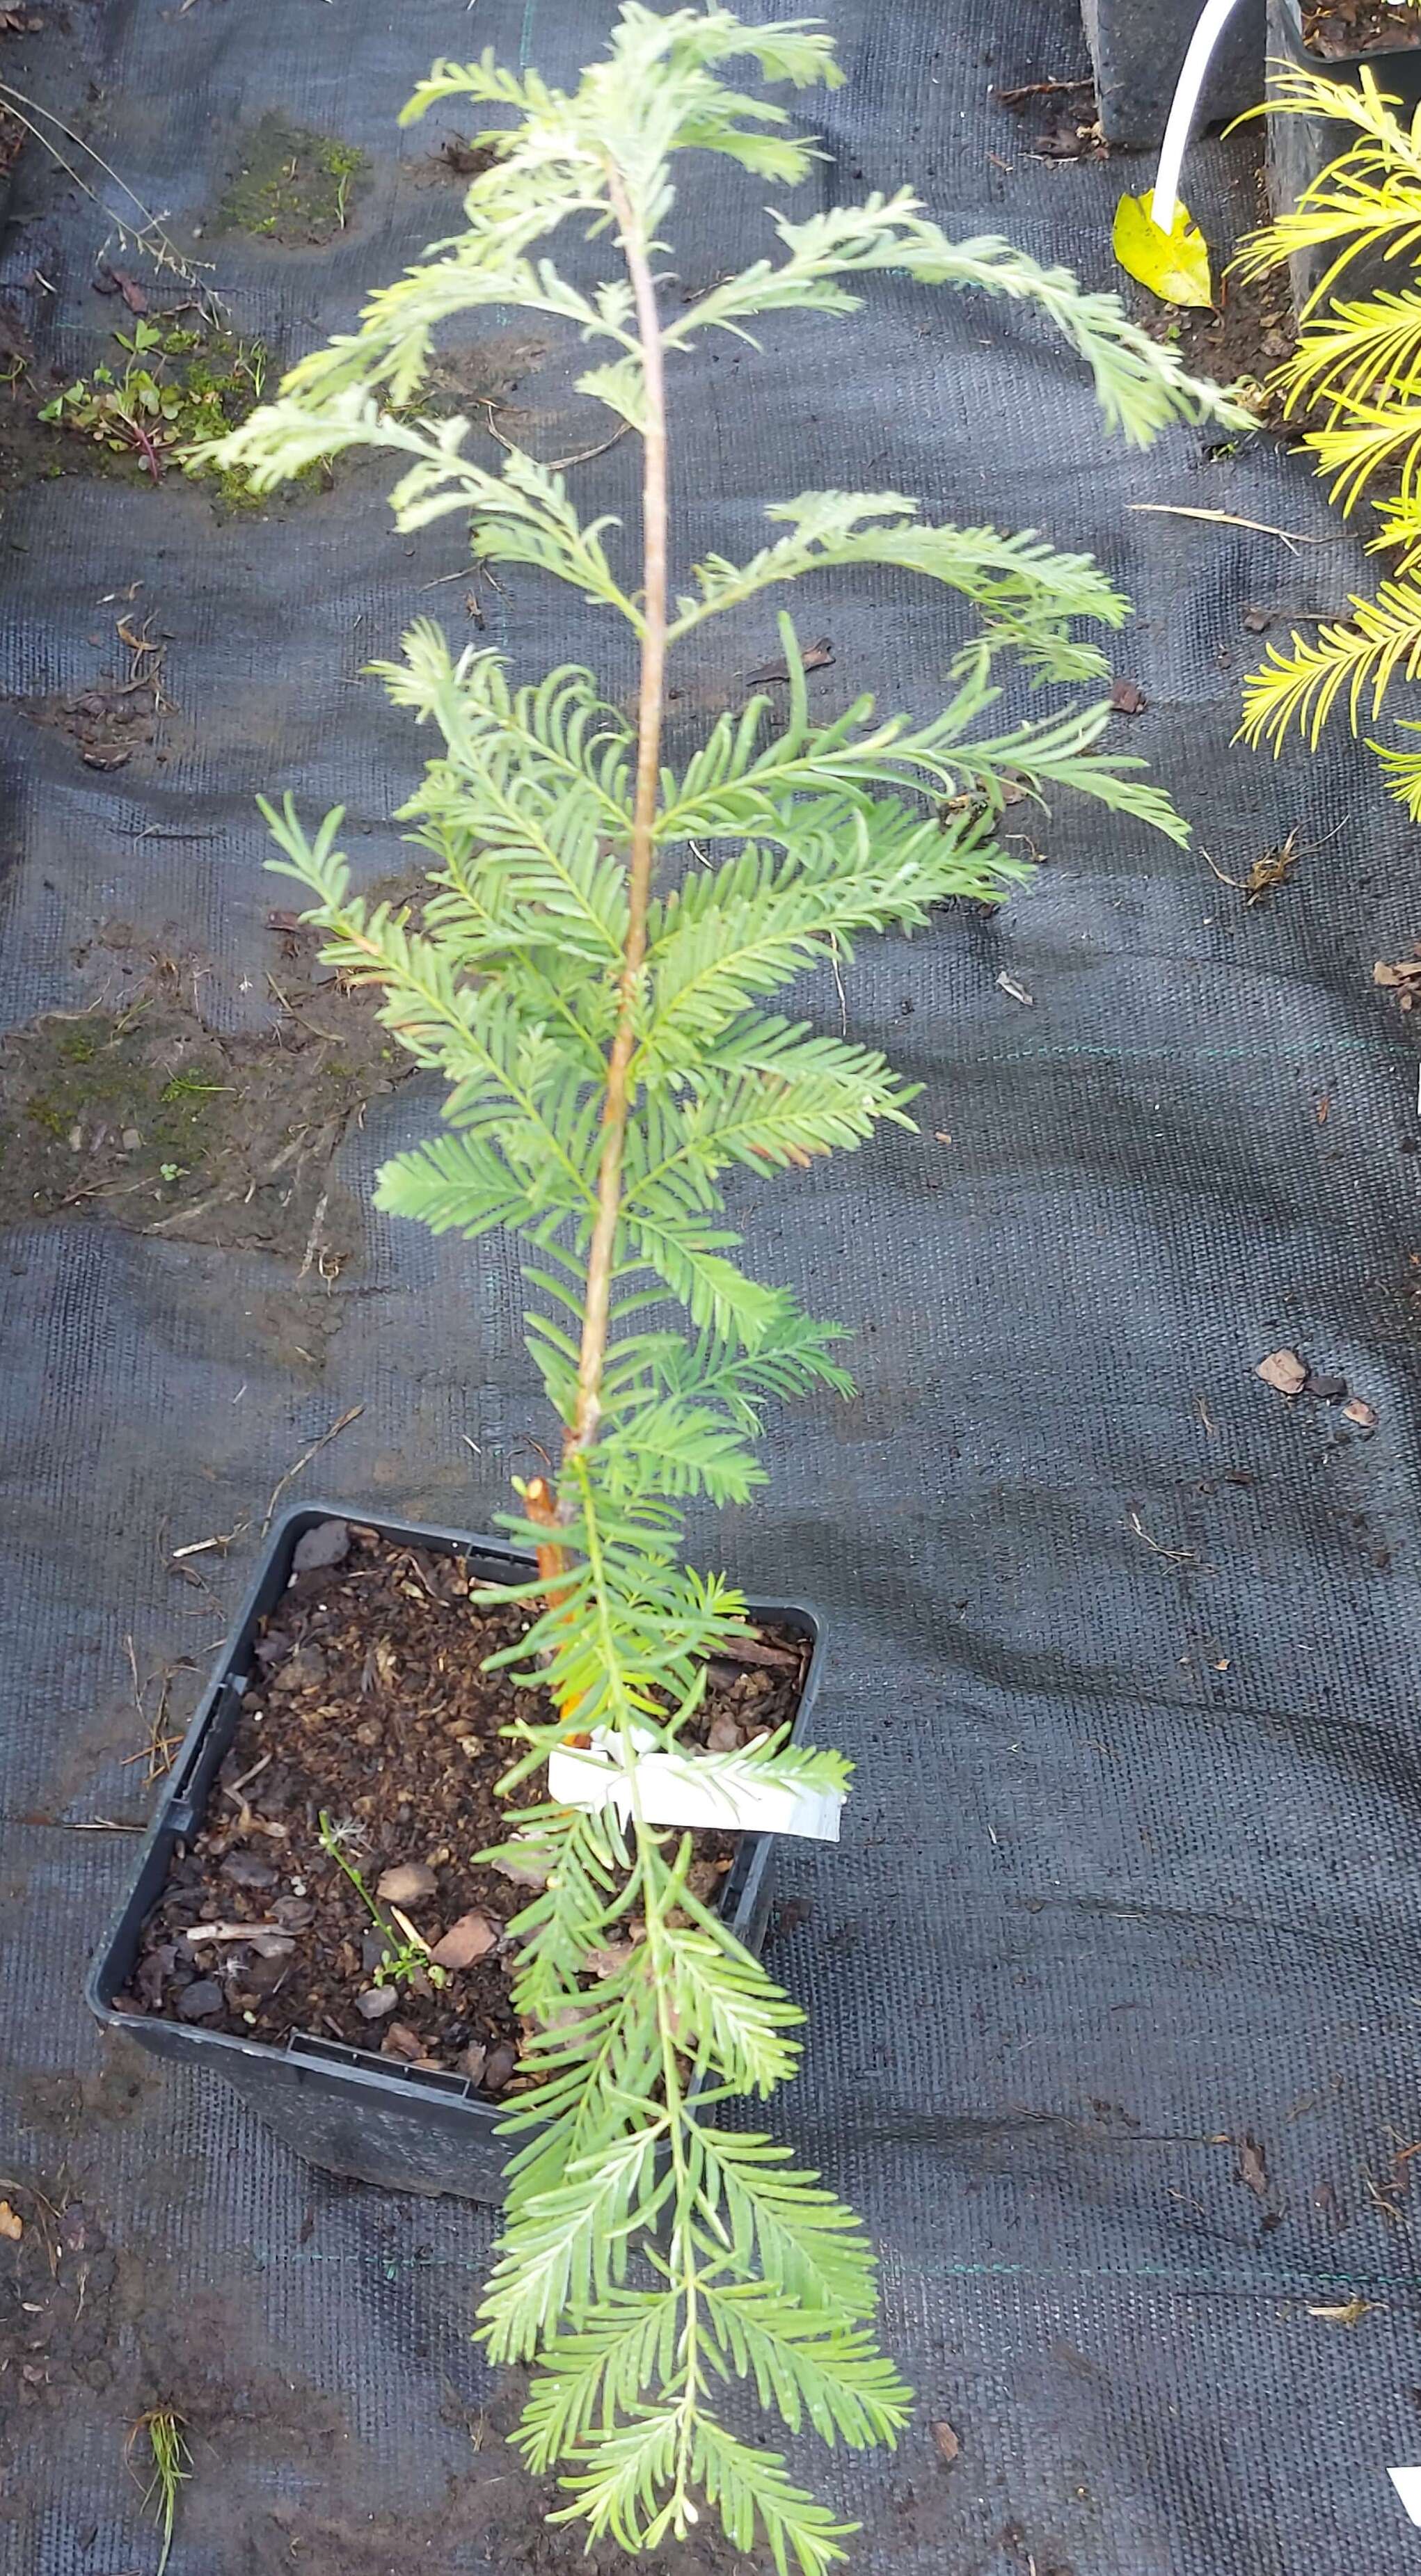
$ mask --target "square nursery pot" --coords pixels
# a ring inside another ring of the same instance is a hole
[[[394,2067],[389,2058],[330,2038],[300,2034],[277,2046],[116,2007],[132,1973],[143,1923],[164,1887],[174,1846],[197,1829],[237,1724],[260,1623],[286,1590],[296,1543],[306,1531],[331,1518],[349,1516],[386,1539],[465,1557],[474,1571],[493,1581],[519,1580],[535,1571],[532,1561],[497,1539],[351,1513],[330,1505],[307,1505],[287,1512],[274,1526],[260,1565],[166,1781],[123,1905],[89,1971],[84,1997],[100,2021],[150,2052],[226,2081],[303,2158],[327,2171],[393,2189],[452,2195],[493,2204],[503,2199],[506,2145],[496,2132],[502,2105],[453,2072]],[[739,1940],[755,1952],[762,1946],[771,1898],[772,1837],[746,1835],[726,1879],[720,1908]],[[803,1605],[770,1603],[751,1612],[808,1640],[810,1654],[794,1728],[806,1720],[817,1692],[821,1660],[821,1621]]]
[[[1139,147],[1159,143],[1202,0],[1081,0],[1085,31],[1095,74],[1099,116],[1105,141],[1112,146]],[[1261,101],[1264,90],[1264,0],[1239,0],[1214,53],[1200,111],[1204,122],[1226,119]]]
[[[1421,36],[1412,35],[1386,47],[1324,56],[1304,43],[1301,0],[1268,0],[1268,71],[1270,95],[1280,69],[1302,69],[1359,90],[1364,67],[1373,74],[1384,97],[1396,99],[1404,123],[1421,104]],[[1291,212],[1301,195],[1356,138],[1356,130],[1339,119],[1281,114],[1267,117],[1267,179],[1269,199],[1275,217]],[[1366,254],[1351,261],[1333,290],[1346,299],[1372,292],[1380,285],[1404,286],[1411,269],[1411,257],[1398,261]],[[1334,249],[1295,253],[1289,267],[1295,306],[1300,310],[1334,260]]]

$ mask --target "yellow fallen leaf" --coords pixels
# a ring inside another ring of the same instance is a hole
[[[23,2222],[7,2200],[0,2200],[0,2237],[15,2241],[19,2240],[23,2233]]]
[[[1119,266],[1164,302],[1207,309],[1213,302],[1208,245],[1181,201],[1176,207],[1174,222],[1167,234],[1154,222],[1152,189],[1137,197],[1125,193],[1118,203],[1113,230],[1113,249]]]

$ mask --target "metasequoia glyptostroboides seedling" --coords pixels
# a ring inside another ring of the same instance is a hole
[[[538,2363],[520,2437],[534,2469],[562,2469],[566,2517],[637,2548],[686,2531],[708,2503],[739,2547],[756,2537],[811,2576],[839,2556],[848,2527],[726,2421],[717,2392],[739,2376],[789,2425],[859,2446],[897,2437],[910,2395],[873,2342],[873,2255],[857,2220],[781,2146],[720,2116],[734,2096],[767,2095],[795,2070],[797,2010],[688,1884],[689,1841],[647,1819],[637,1753],[669,1746],[695,1715],[707,1656],[744,1615],[739,1593],[681,1563],[682,1505],[743,1502],[763,1479],[754,1446],[764,1403],[817,1386],[848,1391],[834,1328],[743,1272],[722,1202],[727,1175],[801,1165],[907,1118],[913,1091],[876,1051],[766,1010],[767,998],[869,933],[917,927],[950,896],[996,897],[1022,873],[995,838],[1006,789],[1074,788],[1181,840],[1185,829],[1133,760],[1099,753],[1107,697],[990,729],[1000,663],[1051,683],[1103,681],[1107,666],[1074,621],[1119,625],[1129,610],[1092,562],[1027,536],[926,524],[900,495],[810,491],[774,504],[770,542],[744,566],[708,554],[672,596],[667,396],[680,352],[781,308],[847,314],[860,276],[883,270],[1034,302],[1089,366],[1108,422],[1139,443],[1172,417],[1232,413],[1102,296],[990,239],[950,243],[908,190],[796,221],[774,214],[771,251],[690,303],[662,292],[677,153],[721,153],[780,190],[803,180],[815,156],[779,107],[728,83],[737,56],[768,85],[839,82],[830,40],[811,23],[743,27],[723,8],[661,14],[626,0],[606,57],[568,94],[495,64],[439,65],[406,114],[460,97],[503,111],[458,233],[371,302],[356,333],[307,358],[219,451],[262,486],[363,443],[409,458],[392,503],[402,529],[466,512],[479,559],[540,568],[627,623],[641,650],[634,722],[578,667],[517,687],[494,651],[452,653],[436,626],[419,622],[385,681],[444,741],[404,812],[434,864],[419,924],[351,895],[334,813],[309,841],[289,801],[272,828],[341,969],[381,987],[388,1028],[448,1085],[439,1132],[382,1168],[381,1207],[472,1238],[508,1228],[524,1241],[529,1348],[563,1432],[556,1476],[524,1486],[510,1526],[539,1557],[531,1628],[510,1662],[553,1694],[550,1723],[527,1726],[506,1786],[532,1781],[570,1730],[618,1751],[629,1813],[537,1805],[518,1814],[515,1850],[545,1878],[516,1923],[531,2086],[511,2111],[511,2195],[480,2330],[495,2359]],[[943,705],[920,721],[876,715],[868,697],[814,722],[793,626],[780,621],[789,703],[777,726],[763,696],[719,718],[679,772],[662,758],[667,655],[709,620],[803,574],[888,565],[950,585],[976,612]],[[579,384],[637,434],[643,474],[640,566],[627,570],[613,520],[583,525],[559,476],[515,448],[494,468],[469,456],[467,422],[418,416],[435,328],[483,306],[534,308],[610,351]],[[705,1759],[707,1776],[840,1793],[843,1757],[778,1740]],[[565,223],[607,241],[616,269],[584,290],[537,249]]]

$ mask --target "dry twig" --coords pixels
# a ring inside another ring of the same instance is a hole
[[[270,1497],[259,1535],[264,1537],[269,1529],[280,1497],[285,1490],[323,1448],[364,1412],[363,1402],[349,1409],[316,1440],[278,1481]]]

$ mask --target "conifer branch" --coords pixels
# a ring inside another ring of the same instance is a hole
[[[1002,900],[1028,873],[996,834],[1009,793],[1083,792],[1134,829],[1187,830],[1132,758],[1098,750],[1108,709],[1079,698],[988,734],[1002,662],[1070,689],[1105,672],[1094,630],[1118,627],[1129,608],[1090,558],[988,528],[927,525],[900,494],[809,492],[773,506],[771,541],[742,566],[707,553],[670,618],[666,350],[779,309],[843,317],[876,271],[1033,303],[1092,374],[1104,419],[1138,441],[1170,419],[1230,413],[1106,298],[992,240],[951,244],[908,190],[775,226],[780,250],[666,319],[655,288],[680,152],[710,152],[780,189],[806,179],[815,158],[778,103],[731,85],[724,67],[748,59],[764,87],[838,82],[830,39],[812,21],[742,26],[728,7],[620,5],[608,55],[567,92],[495,63],[439,64],[408,112],[463,95],[497,114],[460,233],[370,300],[357,330],[303,360],[219,451],[264,490],[314,456],[375,444],[399,454],[398,525],[471,510],[476,553],[555,579],[627,622],[641,650],[635,729],[586,669],[516,686],[496,652],[456,653],[422,620],[380,677],[439,745],[402,814],[431,864],[417,915],[353,895],[336,810],[309,838],[289,797],[267,819],[330,960],[378,992],[382,1021],[445,1089],[437,1132],[382,1166],[376,1203],[439,1233],[520,1238],[528,1352],[563,1434],[559,1467],[524,1484],[504,1524],[534,1568],[482,1597],[523,1606],[525,1632],[494,1657],[530,1695],[510,1732],[509,1837],[499,1854],[529,1881],[513,1926],[523,2089],[504,2098],[509,2198],[478,2331],[493,2360],[537,2365],[519,2439],[531,2467],[561,2476],[559,2518],[641,2551],[715,2513],[737,2550],[765,2542],[780,2576],[826,2576],[850,2529],[716,2414],[719,2383],[742,2376],[786,2425],[854,2446],[897,2439],[912,2397],[876,2343],[873,2251],[855,2215],[768,2134],[717,2125],[722,2103],[771,2093],[795,2071],[801,2013],[696,1889],[690,1838],[648,1822],[641,1756],[688,1750],[714,1655],[745,1626],[739,1590],[683,1562],[685,1505],[743,1502],[765,1478],[755,1447],[771,1401],[852,1394],[835,1328],[745,1272],[725,1204],[730,1175],[802,1174],[909,1117],[914,1092],[877,1051],[765,1007],[799,976],[871,935],[923,931],[952,899]],[[668,651],[686,634],[789,580],[874,565],[948,585],[975,622],[942,704],[908,718],[860,700],[819,716],[792,623],[779,621],[788,692],[715,721],[677,777],[661,762]],[[513,303],[613,350],[579,382],[642,438],[641,578],[618,561],[619,521],[583,523],[562,478],[515,449],[487,468],[464,455],[467,423],[415,416],[438,325],[457,313]],[[708,1789],[844,1795],[850,1764],[779,1732],[727,1752],[695,1751]],[[619,1756],[628,1814],[551,1804],[546,1766],[569,1737],[602,1733]],[[544,245],[567,222],[617,237],[617,273],[585,289],[560,275]],[[687,847],[703,836],[729,850],[702,870]]]

